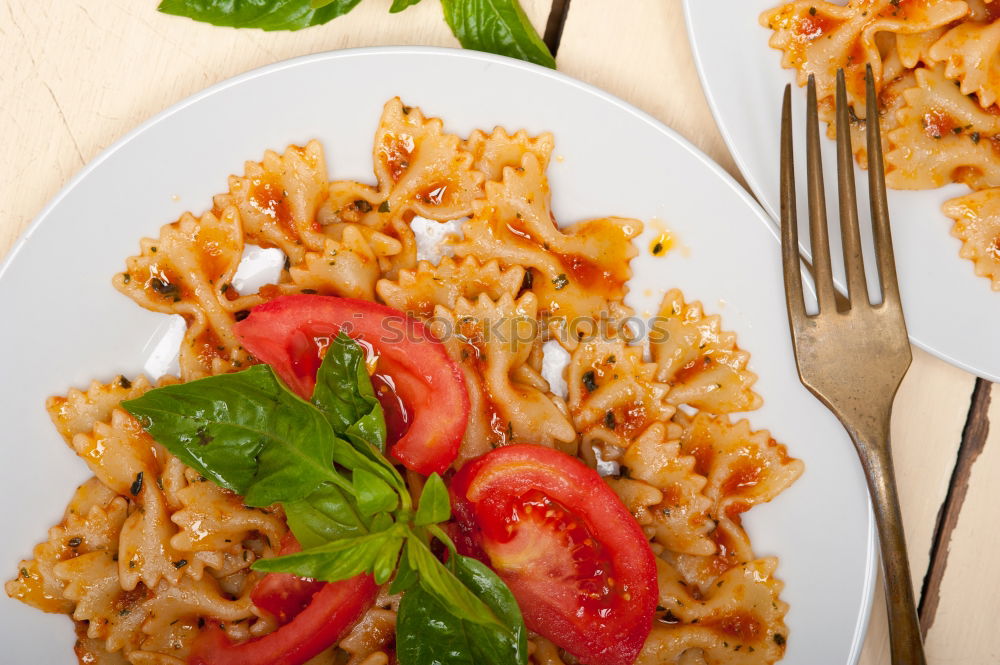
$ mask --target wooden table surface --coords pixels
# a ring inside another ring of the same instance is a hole
[[[293,56],[346,47],[397,44],[458,46],[443,22],[439,2],[428,0],[398,15],[388,15],[389,0],[366,0],[345,18],[297,33],[268,33],[217,28],[156,13],[154,0],[7,0],[0,5],[0,258],[46,203],[88,160],[147,118],[204,87],[247,70]],[[915,587],[931,665],[988,665],[1000,663],[1000,640],[995,633],[1000,623],[1000,529],[995,527],[1000,488],[1000,394],[993,386],[914,348],[914,361],[896,400],[892,436]],[[607,0],[521,0],[527,13],[557,52],[558,69],[622,97],[670,125],[739,178],[707,106],[691,55],[679,0],[631,0],[620,8]],[[879,592],[860,664],[888,663],[885,616]],[[989,419],[999,424],[990,432]]]

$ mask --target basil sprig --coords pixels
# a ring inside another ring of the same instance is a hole
[[[553,68],[555,61],[549,50],[527,18],[518,0],[442,0],[446,21],[464,48],[489,52],[516,58]],[[351,11],[361,0],[162,0],[158,7],[159,12],[185,17],[219,26],[239,28],[258,28],[266,31],[285,30],[297,30],[326,23]],[[398,13],[420,2],[420,0],[393,0],[389,13]]]
[[[311,402],[292,393],[267,365],[258,365],[243,371],[155,389],[122,404],[157,441],[202,475],[237,493],[252,507],[282,503],[290,528],[303,548],[300,552],[255,562],[253,568],[267,572],[284,572],[331,582],[369,572],[379,585],[391,581],[392,593],[404,592],[396,634],[401,665],[422,665],[485,662],[489,665],[526,665],[525,626],[515,601],[502,580],[481,563],[458,554],[446,533],[437,525],[451,518],[448,491],[439,475],[428,476],[416,507],[400,472],[383,456],[387,426],[366,370],[363,350],[343,333],[332,341],[320,366]],[[448,549],[447,565],[431,551],[435,539]]]

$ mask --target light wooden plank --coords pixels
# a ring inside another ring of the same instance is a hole
[[[662,121],[687,138],[740,180],[736,166],[717,128],[702,90],[687,37],[680,0],[631,0],[619,8],[604,0],[572,0],[558,55],[558,64],[561,71],[597,86],[628,101]]]
[[[397,15],[387,13],[392,0],[367,0],[349,14],[324,25],[289,34],[219,28],[155,12],[155,3],[130,0],[9,0],[0,4],[0,59],[5,67],[0,83],[0,126],[5,130],[0,145],[0,256],[4,255],[20,232],[69,178],[102,149],[147,118],[179,100],[214,83],[253,68],[295,56],[340,48],[381,45],[458,45],[444,21],[439,2],[423,2]],[[521,0],[530,20],[540,32],[544,30],[551,0]]]
[[[896,398],[891,431],[894,459],[914,590],[918,600],[924,577],[929,566],[929,558],[939,509],[947,494],[975,381],[974,377],[914,348],[914,360]],[[869,628],[869,634],[859,665],[889,665],[889,658],[885,603],[880,580]]]
[[[1000,501],[1000,385],[993,385],[989,416],[991,428],[983,451],[973,467],[969,480],[969,490],[949,546],[948,562],[940,589],[940,603],[927,637],[928,662],[938,665],[1000,664],[1000,641],[996,632],[1000,623],[1000,567],[997,554],[1000,549],[1000,529],[996,528],[998,508]]]
[[[607,3],[600,0],[572,0],[558,59],[561,70],[603,88],[642,108],[679,132],[734,174],[735,166],[711,116],[694,67],[679,0],[632,0],[627,11],[609,11]],[[896,469],[915,588],[919,592],[928,564],[938,509],[945,498],[975,380],[972,376],[914,348],[914,362],[897,396],[892,427]],[[860,665],[880,665],[887,662],[888,639],[883,598],[879,591]]]

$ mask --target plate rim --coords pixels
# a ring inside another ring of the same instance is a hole
[[[714,120],[728,150],[741,174],[752,191],[758,205],[764,211],[769,224],[777,233],[780,229],[776,212],[764,193],[764,189],[756,172],[749,168],[742,151],[736,150],[736,142],[729,127],[721,121],[721,106],[716,99],[713,87],[709,85],[702,56],[704,51],[696,46],[699,41],[692,17],[693,0],[682,0],[686,32],[690,43],[693,57],[700,82]],[[908,336],[910,343],[931,355],[953,366],[980,378],[996,383],[1000,383],[1000,374],[994,374],[987,370],[974,367],[967,362],[954,357],[942,349],[935,347],[919,338],[908,328]],[[842,294],[846,293],[846,287],[835,278],[835,286]],[[811,276],[803,269],[807,276],[807,283],[811,284]],[[775,120],[779,117],[776,104]]]
[[[174,114],[215,94],[253,79],[307,63],[368,56],[433,55],[497,64],[534,73],[581,90],[624,111],[674,141],[692,157],[700,162],[727,188],[738,197],[775,242],[780,242],[778,230],[766,208],[729,173],[689,140],[663,122],[632,104],[596,86],[559,71],[505,56],[458,48],[434,46],[373,46],[329,50],[297,56],[254,68],[217,82],[177,101],[151,116],[121,136],[95,155],[58,190],[20,233],[0,263],[0,280],[4,279],[17,257],[35,233],[64,199],[107,159],[155,125]],[[878,572],[877,535],[870,500],[866,495],[869,515],[864,577],[862,581],[861,610],[858,616],[846,665],[855,665],[866,638]],[[740,159],[732,150],[728,134],[716,120],[729,149],[742,173],[744,169]],[[689,36],[693,37],[687,7],[689,0],[684,0],[685,20]],[[693,49],[700,79],[702,74],[699,53]],[[806,288],[812,291],[808,275],[803,266]],[[715,105],[705,89],[715,119]]]

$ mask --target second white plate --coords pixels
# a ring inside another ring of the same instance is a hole
[[[1000,345],[996,344],[1000,328],[1000,292],[992,292],[989,280],[975,276],[971,262],[958,256],[960,242],[949,233],[953,221],[939,211],[942,203],[969,190],[963,186],[957,185],[926,191],[889,191],[889,205],[897,267],[910,341],[946,361],[992,381],[1000,381]],[[684,0],[691,43],[709,102],[726,142],[748,184],[774,221],[779,217],[779,173],[780,105],[784,85],[795,80],[793,71],[781,68],[781,53],[767,46],[771,32],[758,24],[759,13],[779,4],[779,0],[743,0],[726,3],[725,19],[720,21],[718,4],[696,0]],[[834,141],[822,141],[830,220],[837,220],[835,152]],[[792,99],[795,125],[796,163],[805,173],[804,90],[796,89]],[[863,220],[868,220],[867,176],[857,168],[859,208]],[[802,239],[807,238],[805,206],[799,205]],[[831,240],[833,256],[840,257],[840,237],[835,232]],[[842,265],[835,258],[834,267],[837,284],[844,285]],[[800,202],[805,200],[805,178],[802,174],[797,180]],[[870,227],[862,222],[863,241],[870,247]],[[869,271],[869,285],[877,284],[874,273]],[[865,256],[868,266],[873,265],[870,253]]]

